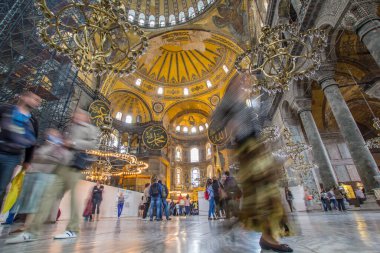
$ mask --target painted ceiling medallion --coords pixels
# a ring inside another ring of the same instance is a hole
[[[214,95],[210,98],[210,102],[213,106],[217,106],[219,104],[220,100],[219,96],[218,95]]]
[[[153,105],[153,110],[157,113],[161,113],[164,109],[164,104],[159,102],[155,102]]]

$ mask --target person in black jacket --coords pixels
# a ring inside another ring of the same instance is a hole
[[[92,204],[93,202],[92,209],[92,217],[89,219],[92,220],[96,210],[97,220],[99,220],[99,216],[100,210],[99,208],[102,201],[102,195],[104,188],[104,186],[99,183],[101,182],[97,181],[97,183],[94,187],[92,193]]]
[[[31,115],[31,111],[41,105],[41,98],[37,95],[30,91],[26,91],[21,94],[16,105],[4,104],[0,106],[0,206],[1,208],[5,196],[7,185],[10,183],[15,167],[21,163],[24,170],[29,169],[33,154],[33,151],[37,141],[38,133],[38,124],[36,119]],[[21,160],[24,152],[25,153],[23,162]]]

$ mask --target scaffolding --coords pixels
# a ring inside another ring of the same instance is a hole
[[[55,52],[49,51],[49,48],[43,47],[39,40],[36,28],[36,24],[41,18],[37,10],[34,6],[34,0],[2,0],[0,6],[0,103],[9,103],[14,101],[18,94],[24,90],[32,90],[43,98],[42,106],[34,112],[39,119],[40,133],[44,132],[45,128],[52,128],[63,129],[67,124],[73,111],[79,102],[82,92],[86,92],[90,97],[94,98],[95,94],[78,76],[78,72],[66,57],[56,55]],[[52,0],[48,2],[53,5],[63,2],[59,0]]]

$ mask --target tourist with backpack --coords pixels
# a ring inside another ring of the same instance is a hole
[[[0,106],[0,211],[6,193],[6,189],[12,178],[15,167],[21,163],[22,163],[23,170],[27,170],[30,166],[35,145],[36,145],[38,133],[38,124],[36,119],[32,116],[31,111],[41,105],[41,98],[30,91],[26,91],[21,94],[16,105],[4,104]],[[24,152],[24,161],[21,160]]]
[[[161,185],[157,182],[157,178],[153,178],[152,181],[153,182],[151,186],[150,187],[150,196],[151,200],[150,209],[150,221],[154,221],[153,220],[154,211],[153,213],[154,208],[156,208],[156,219],[157,221],[161,221],[162,220],[161,218],[162,198],[161,193],[162,195],[162,189]]]
[[[209,201],[209,205],[208,220],[216,220],[215,212],[215,208],[214,191],[212,185],[212,180],[209,178],[207,181],[205,195],[205,199]]]
[[[168,194],[168,189],[166,185],[161,182],[163,181],[159,180],[158,182],[160,185],[162,190],[161,195],[162,202],[162,206],[166,216],[166,220],[171,220],[171,218],[169,216],[169,209],[168,204],[166,198],[167,200]],[[162,219],[162,215],[161,213],[160,219]]]
[[[231,176],[229,171],[225,171],[223,177],[224,175],[224,189],[226,193],[225,203],[226,213],[226,218],[228,219],[232,217],[230,216],[237,216],[238,206],[238,202],[242,194],[242,193],[237,183],[236,179],[232,176]]]

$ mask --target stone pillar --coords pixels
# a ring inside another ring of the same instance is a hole
[[[378,65],[380,66],[380,18],[377,14],[377,3],[372,0],[354,0],[350,10],[347,15],[345,19],[346,26],[352,26],[354,30],[365,45]]]
[[[306,98],[307,99],[298,99],[293,105],[293,107],[297,112],[300,117],[303,126],[309,143],[312,147],[312,151],[314,162],[318,165],[320,177],[323,185],[325,189],[329,189],[333,186],[338,184],[337,178],[336,178],[333,167],[330,160],[328,153],[323,142],[318,129],[314,120],[311,110],[311,100]]]
[[[127,141],[128,139],[127,143],[126,152],[129,153],[130,153],[131,149],[132,136],[131,133],[128,133]]]
[[[346,142],[355,165],[357,169],[365,188],[368,192],[375,188],[379,187],[380,174],[376,163],[368,148],[366,147],[365,142],[347,105],[337,83],[334,79],[334,71],[325,71],[321,70],[317,77],[319,83],[331,108],[342,135]]]
[[[141,151],[142,147],[142,134],[139,134],[138,137],[138,153],[137,151],[138,154],[142,153],[142,149]]]

